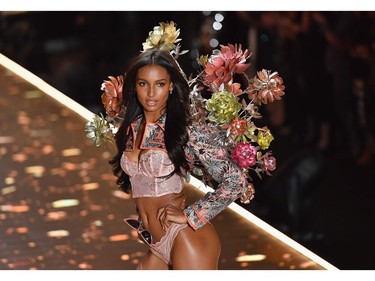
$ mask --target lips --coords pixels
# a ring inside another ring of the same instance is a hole
[[[151,107],[157,105],[158,101],[156,100],[146,100],[146,104]]]

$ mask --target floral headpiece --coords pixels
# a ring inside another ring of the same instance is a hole
[[[258,106],[281,99],[284,94],[283,80],[277,73],[262,68],[254,78],[250,79],[245,72],[251,64],[247,61],[252,56],[248,49],[243,51],[240,45],[221,45],[219,50],[213,50],[210,55],[201,56],[197,60],[202,70],[195,78],[188,81],[191,91],[189,96],[191,104],[190,111],[193,121],[207,126],[213,134],[212,143],[226,148],[230,154],[233,161],[238,165],[249,180],[247,189],[240,199],[242,203],[249,203],[255,192],[249,172],[254,171],[260,178],[263,173],[269,175],[276,169],[276,159],[268,149],[274,138],[267,126],[257,127],[253,121],[262,117],[258,111]],[[119,123],[117,121],[122,117],[125,110],[122,106],[122,94],[123,76],[114,77],[109,75],[109,80],[102,83],[102,101],[107,112],[106,118],[97,116],[86,125],[87,136],[97,145],[109,140],[113,137]],[[152,30],[143,45],[143,51],[156,48],[168,51],[176,59],[187,51],[180,52],[179,36],[180,30],[175,28],[175,24],[172,20],[170,23],[161,23]],[[241,89],[242,85],[234,80],[235,75],[242,75],[246,81],[245,89]],[[210,95],[210,98],[203,98],[202,93],[205,88]],[[192,172],[200,175],[204,174],[196,168]]]
[[[182,40],[178,38],[180,33],[180,29],[176,29],[175,23],[172,20],[170,23],[166,22],[166,23],[162,22],[157,26],[154,27],[152,31],[149,32],[149,36],[143,44],[142,42],[143,51],[154,49],[165,50],[163,51],[168,51],[177,59],[179,55],[183,55],[189,51],[185,50],[180,52],[180,44],[175,45]]]

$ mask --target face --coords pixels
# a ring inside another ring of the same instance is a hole
[[[167,71],[164,67],[157,65],[146,65],[138,70],[136,78],[136,87],[135,87],[137,95],[139,101],[143,107],[144,111],[147,121],[152,122],[157,120],[163,113],[167,103],[167,100],[169,96],[169,92],[172,87],[172,84],[170,80],[170,77]]]

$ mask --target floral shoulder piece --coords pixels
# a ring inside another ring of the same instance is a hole
[[[192,90],[190,91],[191,114],[195,123],[203,124],[210,132],[212,145],[225,148],[233,162],[241,169],[244,176],[248,181],[247,188],[240,198],[242,203],[249,203],[255,192],[250,173],[252,171],[261,178],[263,173],[269,175],[276,169],[276,160],[269,148],[274,138],[267,126],[259,127],[255,124],[256,120],[262,118],[258,110],[260,106],[280,99],[285,94],[283,80],[278,73],[264,69],[258,72],[254,78],[249,78],[245,72],[251,64],[247,61],[251,55],[248,49],[243,51],[240,45],[229,44],[225,46],[221,45],[219,50],[214,50],[211,55],[202,56],[197,59],[202,71],[193,79],[189,81]],[[239,74],[246,81],[244,89],[241,89],[241,84],[234,81]],[[203,98],[203,91],[208,94],[209,98]],[[204,174],[198,170],[198,174]]]

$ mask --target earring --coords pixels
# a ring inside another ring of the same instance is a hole
[[[173,92],[173,88],[172,87],[169,91],[170,96]]]

